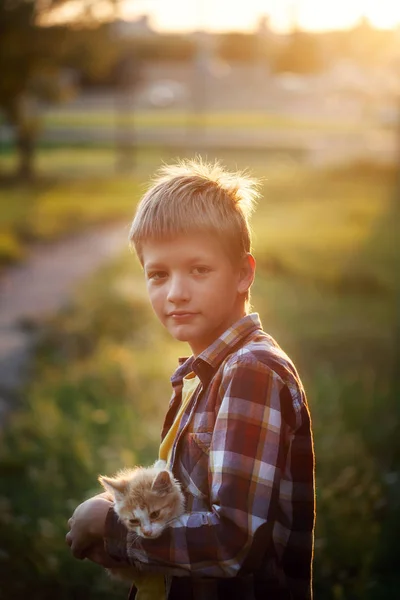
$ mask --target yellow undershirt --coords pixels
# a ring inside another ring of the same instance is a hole
[[[182,400],[180,407],[170,428],[163,440],[160,446],[159,453],[159,459],[164,460],[169,464],[171,456],[173,444],[179,427],[182,416],[196,389],[200,383],[199,377],[192,372],[183,378]]]
[[[171,457],[172,448],[183,413],[201,380],[193,372],[186,375],[183,380],[182,397],[181,404],[173,422],[167,434],[161,443],[160,448],[159,458],[166,461],[169,464]],[[166,600],[164,576],[144,572],[135,577],[135,584],[137,589],[136,600]]]
[[[160,446],[159,453],[159,458],[166,461],[169,465],[173,445],[183,413],[200,382],[198,377],[192,371],[183,379],[182,398],[181,404],[173,422],[170,428]],[[164,575],[160,575],[143,572],[138,574],[135,578],[135,583],[137,590],[136,600],[166,600]]]

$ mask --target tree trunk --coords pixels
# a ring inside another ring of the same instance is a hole
[[[4,108],[6,119],[13,129],[14,134],[15,146],[17,154],[17,167],[15,175],[20,180],[28,181],[34,178],[34,158],[36,142],[39,130],[39,123],[35,99],[25,93],[14,97],[10,101]]]
[[[17,131],[16,144],[18,158],[17,175],[18,179],[26,181],[34,178],[34,162],[35,136],[33,131],[21,130]]]

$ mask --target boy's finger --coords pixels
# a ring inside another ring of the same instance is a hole
[[[71,531],[69,531],[66,535],[65,539],[67,544],[71,549],[71,551],[74,557],[82,560],[83,559],[85,558],[87,549],[86,546],[82,546],[76,539],[77,538],[73,536]]]
[[[72,538],[70,530],[66,535],[65,539],[68,546],[71,546],[72,544]]]
[[[86,555],[85,551],[85,547],[83,547],[76,542],[77,541],[72,541],[72,543],[70,546],[72,554],[75,558],[82,560],[84,559]]]

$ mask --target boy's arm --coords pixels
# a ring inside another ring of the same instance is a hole
[[[136,547],[134,539],[121,524],[112,510],[108,512],[105,530],[105,545],[110,556],[131,564],[137,562],[152,568],[168,567],[168,571],[174,568],[197,576],[214,577],[233,577],[248,561],[253,569],[261,559],[270,540],[276,513],[281,475],[286,459],[285,455],[287,427],[282,421],[281,404],[282,390],[288,391],[281,379],[266,366],[251,357],[244,357],[224,374],[223,384],[224,394],[215,424],[209,453],[210,511],[186,514],[165,531],[157,540],[141,540],[141,548]]]

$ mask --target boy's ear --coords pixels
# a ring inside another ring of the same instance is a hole
[[[240,277],[238,285],[238,293],[242,294],[246,293],[250,288],[253,283],[255,275],[256,263],[255,259],[251,253],[247,253],[242,259],[240,267]]]

